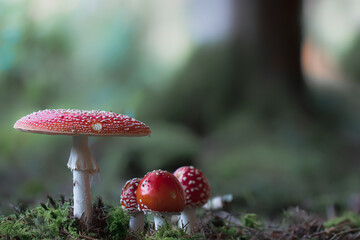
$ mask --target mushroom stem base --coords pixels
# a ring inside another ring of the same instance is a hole
[[[78,218],[79,219],[83,222],[87,224],[90,224],[92,217],[92,201],[91,196],[90,183],[89,172],[87,171],[83,171],[73,170],[73,184],[74,206],[74,217]]]
[[[139,233],[144,231],[144,213],[142,212],[138,212],[130,215],[129,226],[130,230],[134,232],[138,232]]]
[[[185,208],[181,214],[180,217],[178,224],[179,228],[183,229],[188,233],[193,233],[194,231],[195,224],[196,220],[196,208],[192,207],[187,207],[189,208]]]
[[[157,213],[155,214],[154,215],[154,220],[155,226],[155,230],[159,230],[163,225],[170,223],[170,215],[165,214],[161,214]]]

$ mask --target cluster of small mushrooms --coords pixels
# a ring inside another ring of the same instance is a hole
[[[68,135],[73,137],[73,142],[67,167],[72,171],[73,181],[74,216],[87,225],[91,225],[92,215],[92,205],[90,185],[90,175],[101,172],[88,147],[88,136],[149,136],[151,132],[147,125],[131,117],[111,112],[93,110],[89,111],[72,109],[48,109],[29,114],[21,118],[14,124],[14,128],[20,131],[52,135]],[[170,215],[181,213],[178,227],[185,228],[189,233],[193,231],[196,218],[195,208],[205,204],[210,197],[210,188],[207,180],[201,171],[193,167],[181,167],[172,174],[166,171],[158,170],[149,173],[141,179],[135,178],[126,183],[122,193],[121,204],[130,216],[130,228],[134,231],[143,231],[144,225],[144,213],[154,213],[155,229],[159,229]]]
[[[208,200],[210,196],[210,188],[207,180],[202,171],[191,166],[179,167],[173,174],[169,172],[161,170],[155,170],[146,174],[142,179],[136,178],[127,181],[122,191],[121,200],[121,204],[124,210],[129,214],[130,218],[129,226],[131,231],[140,232],[144,231],[144,213],[154,213],[155,231],[164,225],[164,223],[168,223],[171,215],[181,214],[178,222],[179,228],[186,230],[189,233],[194,232],[196,219],[196,208],[204,205]]]

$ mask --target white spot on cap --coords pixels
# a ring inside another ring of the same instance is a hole
[[[96,123],[92,124],[92,129],[95,131],[100,131],[102,129],[102,125],[99,123]]]

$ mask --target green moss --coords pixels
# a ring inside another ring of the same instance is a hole
[[[329,220],[323,224],[325,228],[333,227],[342,223],[348,223],[346,224],[350,227],[360,227],[360,215],[357,214],[353,212],[347,212],[342,216],[334,218]]]
[[[259,219],[257,215],[257,214],[252,213],[248,213],[241,217],[241,221],[244,225],[244,226],[255,229],[261,229],[263,226],[263,224]]]
[[[250,236],[241,233],[238,228],[229,226],[223,226],[216,229],[217,235],[217,236],[221,236],[221,239],[238,240],[243,240],[250,239]]]
[[[66,201],[63,199],[56,201],[49,197],[49,201],[45,204],[40,204],[40,206],[25,211],[18,208],[17,213],[9,216],[0,216],[0,239],[12,239],[16,240],[39,239],[84,239],[88,238],[99,239],[127,239],[160,240],[190,240],[217,239],[226,239],[241,240],[248,239],[246,234],[243,233],[240,228],[229,226],[225,223],[223,219],[216,218],[205,224],[202,228],[201,233],[188,234],[175,226],[166,225],[157,231],[152,230],[153,223],[149,223],[151,218],[145,221],[145,227],[146,231],[143,233],[137,233],[129,232],[129,217],[123,209],[119,206],[113,207],[104,205],[101,198],[94,202],[93,207],[93,216],[91,229],[73,218],[72,212],[71,201]],[[248,226],[258,226],[256,215],[249,214],[245,218]]]
[[[128,234],[128,229],[129,217],[124,211],[121,207],[114,207],[109,210],[108,226],[108,230],[110,235],[109,239],[121,239],[125,238]]]
[[[70,204],[67,202],[60,206],[52,206],[49,202],[46,204],[42,204],[41,207],[37,207],[18,214],[14,214],[7,217],[3,216],[0,217],[0,229],[1,237],[7,238],[30,239],[57,239],[60,237],[71,238],[71,237],[75,238],[79,236],[77,232],[77,228],[74,219],[69,218]]]
[[[151,235],[149,235],[145,236],[145,240],[193,240],[198,239],[196,240],[203,239],[204,239],[204,237],[198,234],[193,234],[189,235],[185,232],[182,230],[177,228],[173,228],[169,225],[165,225],[162,227],[157,231],[156,231]]]

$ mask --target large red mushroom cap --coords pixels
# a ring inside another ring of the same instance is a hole
[[[15,123],[14,128],[18,130],[37,133],[59,135],[77,135],[100,136],[143,136],[150,135],[151,132],[149,127],[143,123],[135,119],[128,116],[111,112],[93,110],[89,111],[70,109],[49,109],[36,112],[23,117]]]
[[[202,171],[192,166],[185,166],[178,169],[174,172],[175,177],[177,178],[183,187],[185,192],[186,202],[186,207],[199,207],[204,205],[208,200],[210,196],[210,187],[207,179]]]
[[[140,209],[146,212],[159,212],[178,213],[183,211],[185,204],[185,196],[182,187],[176,177],[170,173],[166,171],[160,170],[155,170],[145,175],[139,184],[136,194],[137,202]]]
[[[122,190],[121,201],[121,205],[123,209],[130,213],[133,212],[137,212],[138,210],[138,205],[136,199],[136,191],[141,180],[140,178],[134,178],[132,179],[127,181],[123,189]]]

